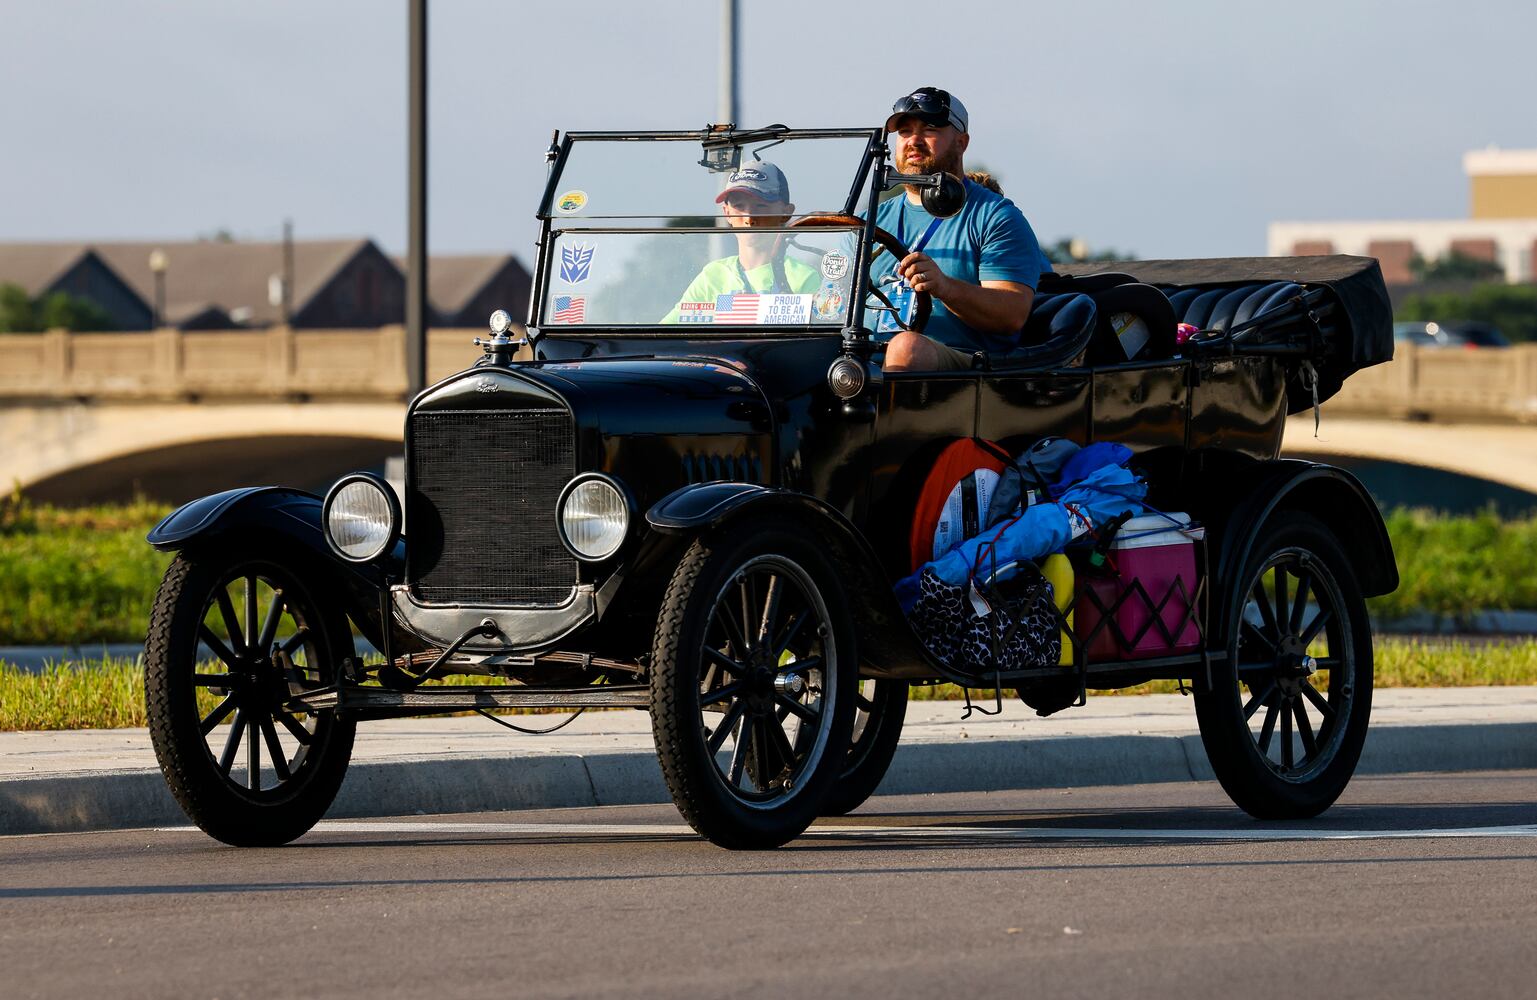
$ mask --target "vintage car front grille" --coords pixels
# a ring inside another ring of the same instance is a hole
[[[423,603],[556,606],[565,603],[577,581],[577,563],[557,537],[555,521],[558,495],[575,473],[573,423],[567,411],[554,409],[417,412],[410,421],[410,464],[407,486],[407,573],[413,592]]]

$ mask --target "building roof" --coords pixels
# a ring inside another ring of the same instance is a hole
[[[487,255],[430,255],[428,263],[428,300],[433,311],[441,316],[453,316],[461,312],[482,289],[510,262],[522,271],[523,265],[511,254],[491,254]],[[407,262],[405,257],[393,257],[393,262],[405,274]]]
[[[258,326],[275,324],[281,320],[281,309],[269,301],[269,280],[283,271],[283,243],[277,242],[157,241],[91,244],[105,262],[147,302],[155,302],[154,276],[149,266],[150,253],[160,249],[168,259],[165,275],[165,310],[168,318],[190,308],[216,304],[231,315],[241,311],[243,321]],[[295,314],[305,306],[349,260],[372,244],[366,238],[294,241],[294,285],[290,298]]]
[[[1463,159],[1465,173],[1470,176],[1537,175],[1537,149],[1510,150],[1491,147],[1485,149],[1467,152]]]
[[[0,245],[0,284],[15,284],[21,287],[29,297],[36,297],[87,255],[88,249],[81,243],[11,243]]]

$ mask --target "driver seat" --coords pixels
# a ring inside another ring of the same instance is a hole
[[[1081,364],[1098,327],[1099,311],[1093,298],[1083,293],[1037,295],[1021,334],[1018,346],[1007,353],[987,356],[988,367],[992,369],[1069,367]]]

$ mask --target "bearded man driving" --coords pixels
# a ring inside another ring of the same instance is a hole
[[[971,139],[965,106],[945,90],[925,86],[895,102],[885,128],[893,136],[895,165],[901,173],[949,172],[965,185],[966,201],[959,214],[944,220],[924,211],[918,187],[906,187],[906,196],[886,200],[877,211],[877,223],[911,251],[900,262],[882,254],[884,267],[871,273],[882,288],[902,315],[881,312],[876,335],[889,334],[884,370],[970,370],[976,352],[1005,353],[1015,347],[1030,310],[1040,275],[1051,269],[1029,224],[1010,200],[966,178],[963,157]],[[933,309],[923,334],[904,329],[914,292],[928,292],[933,298]]]

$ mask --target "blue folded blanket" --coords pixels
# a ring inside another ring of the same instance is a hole
[[[1058,479],[1049,485],[1052,500],[1032,505],[1013,519],[985,530],[897,583],[894,590],[905,613],[911,611],[919,596],[919,582],[925,568],[931,570],[941,581],[956,587],[976,576],[991,578],[994,570],[1021,561],[1033,561],[1062,550],[1070,541],[1128,511],[1133,516],[1143,514],[1147,485],[1124,465],[1133,455],[1123,444],[1100,443],[1084,447],[1065,464]],[[996,579],[1003,580],[1012,575],[1006,568]]]

